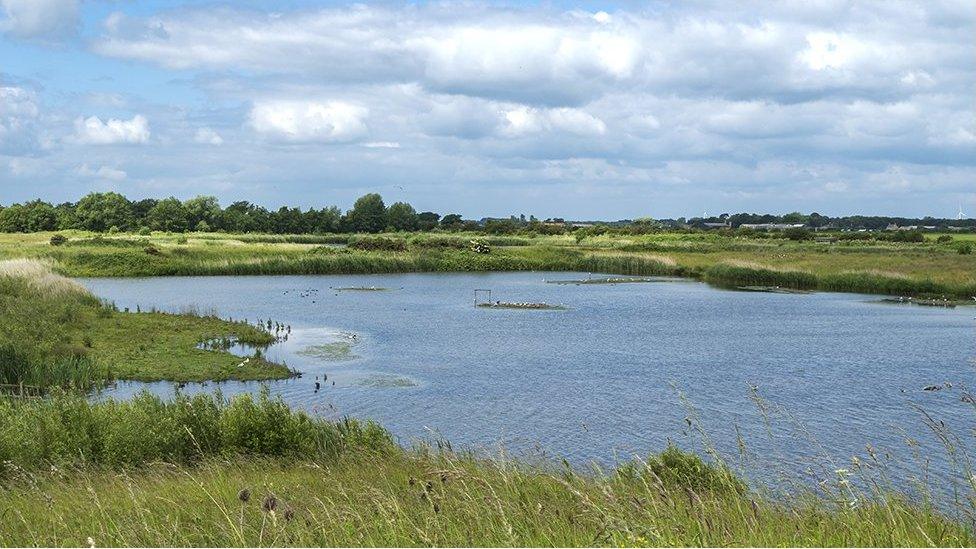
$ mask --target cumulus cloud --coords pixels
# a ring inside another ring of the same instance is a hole
[[[224,141],[220,134],[208,127],[202,127],[197,130],[194,136],[194,140],[196,143],[212,145],[218,146],[223,144]]]
[[[116,182],[127,179],[127,173],[120,169],[103,165],[94,170],[86,163],[79,166],[76,170],[76,174],[83,177]]]
[[[75,133],[72,140],[77,143],[95,145],[128,144],[136,144],[145,143],[149,140],[150,132],[148,121],[143,115],[135,115],[131,120],[109,119],[104,122],[97,116],[91,116],[87,118],[78,117],[75,121]]]
[[[0,86],[0,154],[26,153],[37,145],[36,126],[40,111],[36,94],[30,90],[15,86]]]
[[[61,107],[49,117],[33,91],[0,91],[0,154],[32,155],[32,167],[44,135],[63,136],[78,115],[122,110],[144,113],[153,120],[153,156],[125,158],[126,151],[105,147],[97,164],[88,158],[63,161],[69,173],[85,160],[93,166],[125,163],[132,173],[168,174],[132,183],[165,190],[167,184],[219,189],[322,188],[316,174],[329,173],[337,188],[367,188],[385,181],[429,181],[431,200],[448,202],[446,187],[470,199],[475,214],[485,201],[556,204],[544,197],[555,186],[568,207],[575,196],[594,215],[688,214],[687,203],[725,210],[783,205],[783,209],[847,207],[852,203],[910,208],[921,204],[956,203],[976,178],[976,120],[971,91],[976,84],[972,37],[976,10],[965,0],[667,2],[651,9],[561,10],[550,4],[500,7],[491,3],[333,4],[330,8],[265,10],[212,3],[153,12],[120,3],[87,45],[93,53],[150,65],[163,74],[176,69],[190,79],[174,78],[148,103],[119,80],[118,100]],[[91,152],[70,144],[147,142],[148,121],[78,118],[74,137],[53,142],[64,144],[66,156]],[[905,207],[879,198],[905,192],[929,193]],[[640,197],[655,195],[655,204],[675,210],[635,212]],[[203,99],[185,99],[189,87]],[[233,135],[234,147],[217,147]]]
[[[311,101],[273,100],[259,102],[254,105],[249,116],[249,124],[254,130],[271,138],[291,142],[346,142],[358,140],[366,135],[368,131],[365,121],[369,113],[368,109],[341,101],[315,102]]]
[[[0,0],[0,4],[5,18],[0,21],[0,30],[16,37],[27,38],[54,39],[75,32],[78,21],[78,5],[77,0]]]

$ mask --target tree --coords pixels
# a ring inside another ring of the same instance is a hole
[[[387,212],[387,218],[388,224],[398,231],[417,231],[419,219],[415,210],[410,204],[402,202],[396,202],[390,206]]]
[[[35,200],[24,205],[26,212],[26,223],[25,230],[28,232],[51,231],[57,229],[57,214],[53,206],[49,203],[39,200]]]
[[[185,232],[189,229],[188,215],[183,203],[174,197],[170,197],[160,201],[148,212],[146,220],[150,228],[154,230],[173,232]]]
[[[372,233],[381,232],[387,225],[387,218],[385,205],[380,195],[376,193],[369,193],[359,198],[355,203],[353,209],[349,211],[347,215],[350,226],[354,231],[361,232],[368,232]]]
[[[0,232],[11,233],[26,232],[26,217],[27,213],[26,208],[19,204],[14,204],[3,209],[0,213]]]
[[[91,193],[82,198],[78,203],[75,211],[79,228],[103,233],[111,227],[117,227],[121,229],[126,229],[132,226],[134,219],[131,202],[120,194],[113,192],[105,193]]]
[[[192,230],[202,231],[205,229],[209,230],[217,226],[221,213],[221,209],[217,198],[213,196],[198,196],[184,201],[184,207],[187,213],[189,226]],[[203,227],[200,223],[204,223]]]
[[[437,227],[440,215],[434,212],[422,212],[417,215],[418,221],[418,228],[422,231],[430,231]]]
[[[459,214],[447,214],[441,219],[440,223],[442,227],[450,229],[456,229],[460,227],[463,222],[462,216]]]
[[[56,228],[59,230],[64,230],[76,227],[78,222],[74,203],[66,202],[60,204],[55,207],[55,211],[57,219],[57,224]]]
[[[151,198],[140,200],[132,203],[132,208],[134,219],[134,225],[141,226],[148,226],[147,217],[150,211],[158,204],[159,200]]]

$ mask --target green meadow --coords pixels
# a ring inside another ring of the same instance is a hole
[[[642,235],[587,235],[581,231],[568,235],[542,235],[488,236],[475,233],[390,233],[378,235],[235,235],[215,233],[128,235],[101,235],[68,230],[65,244],[52,245],[52,233],[0,235],[0,258],[32,257],[49,261],[57,272],[71,277],[98,276],[115,277],[140,276],[322,274],[351,274],[408,272],[505,271],[544,270],[594,272],[625,275],[670,275],[690,277],[725,286],[770,285],[820,290],[968,300],[976,293],[976,254],[968,252],[972,235],[953,234],[948,241],[926,238],[920,242],[894,242],[889,240],[836,238],[832,241],[793,240],[774,234],[740,234],[736,232],[665,232]],[[489,252],[483,254],[472,249],[472,241],[485,244]]]

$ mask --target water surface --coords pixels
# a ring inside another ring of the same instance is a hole
[[[851,466],[852,457],[885,462],[900,485],[928,471],[943,485],[956,480],[937,441],[916,405],[955,430],[963,447],[972,449],[973,406],[960,399],[972,376],[976,344],[973,308],[946,309],[877,304],[877,297],[827,293],[801,295],[724,291],[697,282],[664,280],[650,283],[567,285],[547,284],[544,280],[586,278],[586,273],[523,273],[83,279],[94,292],[121,307],[178,311],[191,307],[236,319],[270,319],[292,327],[289,339],[268,351],[269,357],[305,372],[303,378],[269,383],[271,390],[295,407],[326,417],[352,416],[380,421],[404,442],[443,436],[456,446],[605,464],[662,449],[671,440],[687,446],[712,446],[755,478],[776,478],[779,473],[817,478]],[[494,299],[562,304],[567,310],[515,310],[474,308],[474,289],[492,289]],[[105,395],[124,397],[144,388],[168,396],[173,390],[169,383],[120,383]],[[186,392],[221,390],[225,394],[260,390],[258,383],[188,385]],[[387,291],[336,291],[355,287],[381,287]],[[923,386],[951,384],[940,391],[923,391]]]

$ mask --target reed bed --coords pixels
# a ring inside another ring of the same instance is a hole
[[[231,457],[236,455],[290,457],[308,456],[335,457],[350,445],[377,450],[393,446],[389,435],[376,425],[348,420],[333,424],[292,410],[279,399],[271,398],[265,389],[256,398],[247,393],[227,400],[220,395],[186,396],[178,393],[169,401],[145,392],[127,401],[110,400],[94,402],[76,394],[68,393],[41,399],[0,398],[0,475],[6,470],[37,470],[52,467],[111,467],[136,466],[158,461],[179,464],[190,464],[207,457]]]

